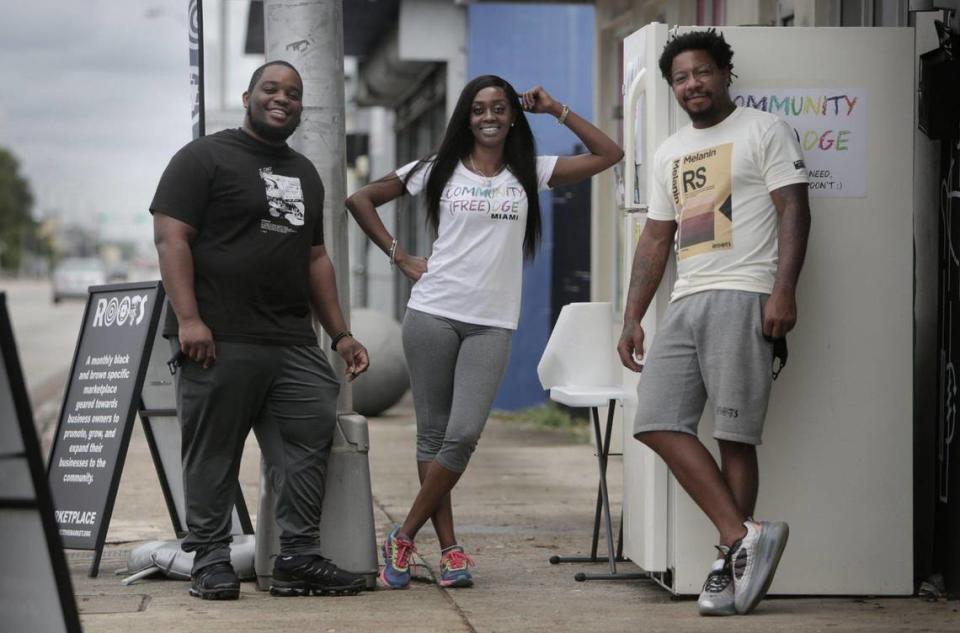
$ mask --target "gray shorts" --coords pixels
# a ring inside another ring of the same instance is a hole
[[[678,431],[695,435],[707,398],[711,400],[715,421],[714,438],[756,445],[760,444],[772,380],[773,346],[762,336],[762,308],[769,295],[735,290],[712,290],[695,293],[671,303],[647,355],[638,388],[638,409],[634,424],[634,435],[649,431]]]

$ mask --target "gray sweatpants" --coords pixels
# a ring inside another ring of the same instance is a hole
[[[407,308],[403,323],[403,344],[410,375],[417,420],[417,462],[436,461],[447,470],[463,473],[475,448],[488,417],[509,357],[512,331],[504,328],[471,324]]]
[[[188,532],[182,549],[195,552],[194,571],[214,563],[229,561],[231,517],[243,445],[252,427],[268,467],[268,475],[277,493],[277,521],[281,531],[281,554],[320,554],[319,527],[327,460],[335,427],[339,383],[325,356],[317,347],[265,345],[216,341],[217,360],[207,369],[186,360],[178,372],[176,383],[177,408],[182,427],[182,458]]]

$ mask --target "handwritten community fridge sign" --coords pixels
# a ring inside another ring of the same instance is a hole
[[[737,106],[750,107],[777,115],[792,126],[802,150],[810,181],[810,195],[814,197],[864,197],[866,193],[866,111],[867,99],[863,90],[839,89],[750,89],[731,92]]]

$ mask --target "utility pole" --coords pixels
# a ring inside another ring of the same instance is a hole
[[[337,274],[338,298],[348,324],[350,320],[348,244],[345,198],[345,116],[343,62],[343,0],[266,0],[264,4],[265,45],[266,61],[284,60],[298,68],[304,83],[304,106],[300,125],[289,143],[313,163],[323,181],[325,192],[323,229],[325,245]],[[352,393],[349,383],[341,379],[337,426],[327,467],[323,519],[318,529],[325,555],[340,567],[365,575],[368,590],[376,586],[377,558],[370,478],[367,454],[369,444],[366,418],[353,414]],[[262,458],[255,567],[258,586],[263,590],[270,585],[272,573],[272,556],[280,552],[279,526],[269,519],[275,512],[276,494]],[[343,376],[344,365],[338,354],[327,352],[338,376]],[[323,349],[329,349],[329,337],[322,333],[320,343]]]
[[[291,146],[311,160],[321,176],[325,190],[324,215],[324,242],[337,274],[339,302],[349,323],[350,302],[347,221],[344,203],[346,190],[345,165],[345,134],[343,16],[342,0],[265,0],[264,7],[265,42],[266,61],[283,60],[296,66],[304,82],[304,107],[300,125],[290,140]],[[338,405],[339,412],[352,411],[352,394],[349,383],[344,382]],[[338,374],[342,376],[344,367],[338,355],[331,353],[330,358]],[[329,340],[325,333],[321,337],[321,347],[328,350]]]

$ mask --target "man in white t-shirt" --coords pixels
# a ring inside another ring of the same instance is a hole
[[[735,106],[729,95],[733,52],[722,36],[712,29],[683,34],[668,41],[660,59],[660,70],[692,122],[665,141],[654,157],[655,174],[647,222],[636,249],[618,353],[625,366],[639,373],[644,356],[642,319],[660,282],[672,245],[676,252],[678,277],[664,318],[647,357],[638,390],[639,405],[633,435],[656,452],[718,530],[721,556],[710,570],[698,603],[701,615],[747,614],[765,596],[788,538],[787,523],[752,520],[758,487],[757,455],[772,379],[771,373],[775,349],[785,350],[784,336],[794,327],[797,312],[795,290],[803,261],[810,224],[806,168],[792,128],[772,114]],[[721,463],[717,464],[696,433],[707,398],[712,404]]]

